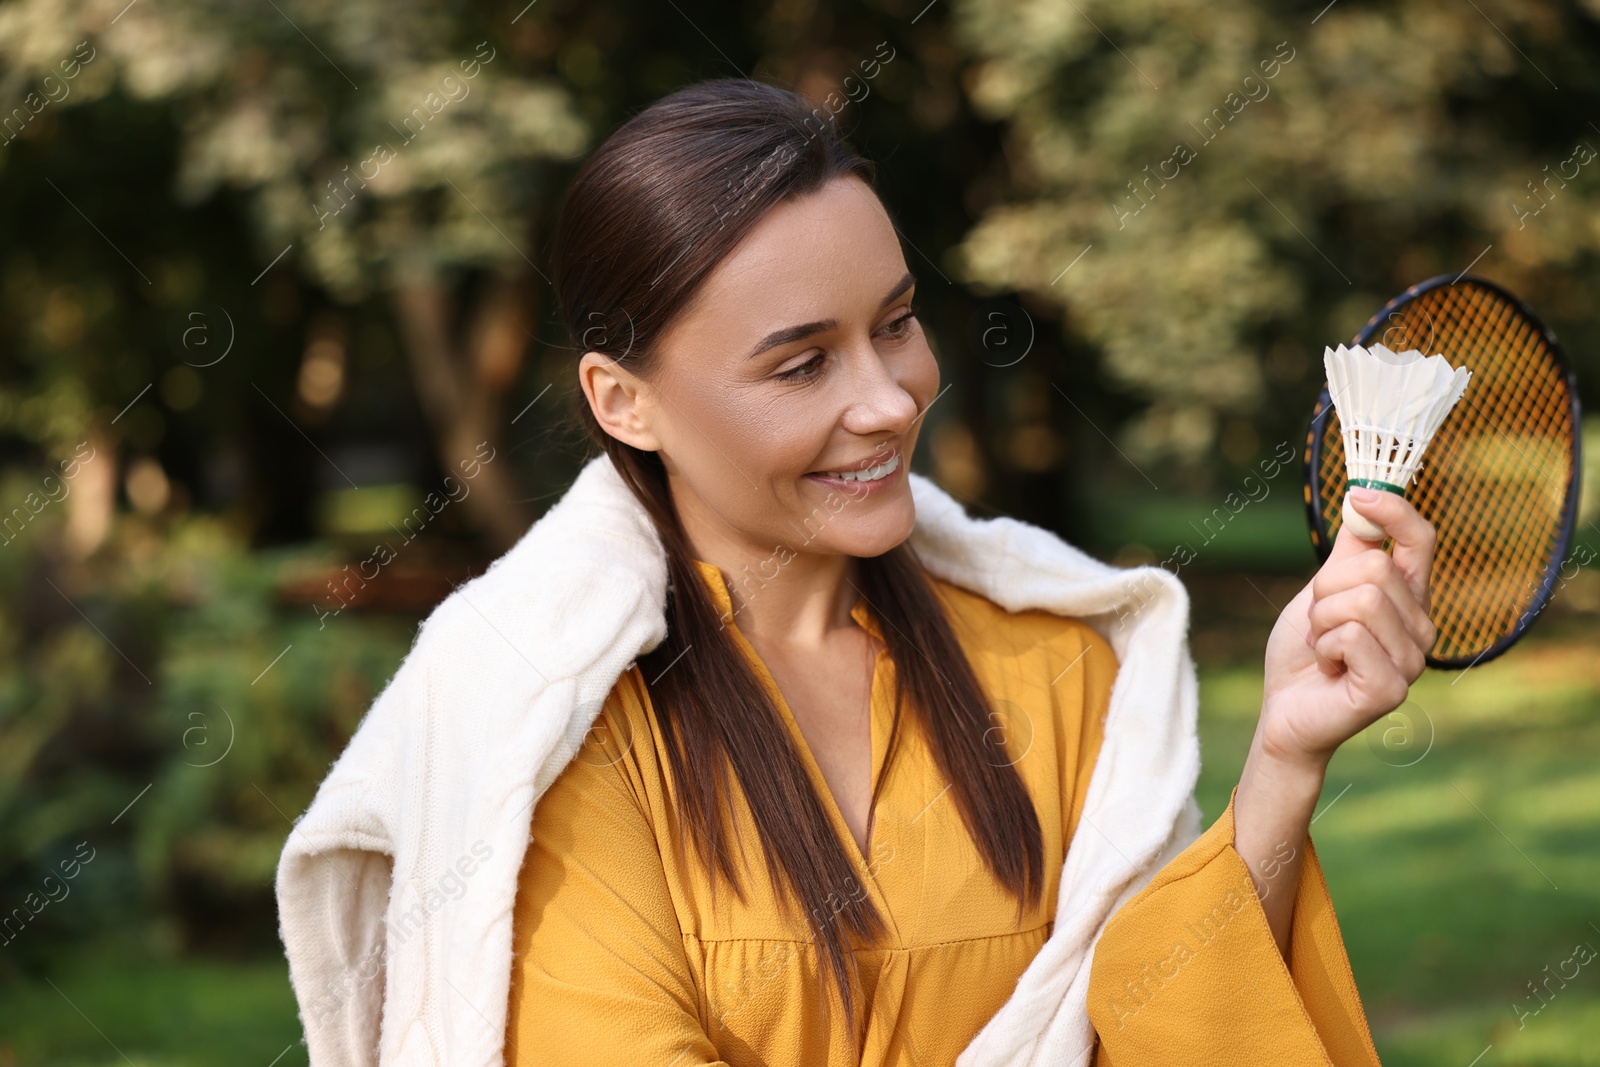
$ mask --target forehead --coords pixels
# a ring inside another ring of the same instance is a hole
[[[690,306],[669,332],[668,344],[689,343],[711,345],[739,358],[774,328],[836,317],[842,324],[857,316],[876,317],[883,297],[905,274],[906,268],[895,230],[875,194],[859,179],[841,177],[815,193],[780,204],[769,211],[703,281]]]

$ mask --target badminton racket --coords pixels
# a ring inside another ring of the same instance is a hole
[[[1438,635],[1425,660],[1438,669],[1465,668],[1501,655],[1528,630],[1550,600],[1573,538],[1581,481],[1581,415],[1575,375],[1552,334],[1519,299],[1500,287],[1477,277],[1441,275],[1410,287],[1375,314],[1353,340],[1355,344],[1444,355],[1452,366],[1471,369],[1471,385],[1428,444],[1419,473],[1404,495],[1438,533],[1430,582],[1431,617]],[[1326,383],[1313,411],[1306,438],[1304,497],[1311,536],[1319,558],[1325,561],[1336,538],[1346,487],[1345,440]]]

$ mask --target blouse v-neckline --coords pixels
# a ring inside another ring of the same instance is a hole
[[[863,595],[859,595],[850,612],[851,618],[877,641],[869,689],[869,726],[871,745],[871,772],[865,855],[858,844],[798,722],[769,669],[735,621],[730,591],[718,566],[695,558],[695,565],[730,634],[745,655],[782,716],[814,787],[822,799],[835,831],[849,851],[879,909],[886,918],[891,914],[867,857],[871,855],[876,834],[876,802],[887,753],[887,743],[893,716],[893,662],[884,646],[882,632]]]

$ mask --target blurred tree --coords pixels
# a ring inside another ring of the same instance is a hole
[[[257,239],[236,266],[251,276],[279,256],[340,304],[354,304],[376,293],[391,303],[444,470],[451,470],[480,443],[501,441],[501,396],[517,375],[541,295],[531,253],[532,221],[549,199],[540,164],[572,157],[585,145],[586,127],[575,114],[572,94],[547,73],[518,73],[478,19],[430,4],[270,5],[246,11],[197,1],[129,10],[91,2],[14,4],[6,12],[15,33],[2,33],[11,88],[41,80],[85,39],[91,59],[73,104],[117,88],[135,100],[170,102],[181,136],[173,189],[181,203],[199,204],[224,186],[244,193]],[[528,518],[504,464],[485,466],[478,487],[463,503],[494,543],[504,548],[526,528]],[[296,389],[309,408],[327,407],[342,390],[343,341],[336,334],[309,345]]]
[[[196,202],[224,185],[247,191],[263,249],[282,248],[310,278],[340,302],[353,303],[377,292],[390,302],[443,469],[451,470],[482,441],[497,447],[502,438],[502,395],[516,378],[542,293],[531,253],[534,221],[547,196],[541,163],[575,157],[588,136],[569,91],[547,73],[524,74],[493,44],[484,21],[430,4],[293,5],[248,13],[197,3],[142,13],[135,33],[107,36],[107,48],[132,90],[183,98],[186,108],[178,193]],[[529,516],[504,464],[485,466],[477,490],[463,501],[494,544],[505,548],[526,528]],[[331,359],[322,393],[337,393],[338,366]]]
[[[863,149],[878,159],[937,333],[956,342],[941,353],[954,388],[929,419],[1006,425],[1016,382],[975,362],[963,341],[975,302],[943,274],[942,255],[971,221],[949,207],[994,146],[959,94],[959,60],[935,11],[915,22],[920,3],[894,9],[719,5],[685,14],[669,5],[548,3],[467,14],[417,5],[323,9],[280,3],[243,13],[183,0],[176,5],[23,2],[0,7],[0,89],[24,107],[33,87],[71,88],[0,139],[0,186],[10,207],[0,222],[0,464],[4,502],[23,500],[55,461],[92,439],[96,459],[0,559],[0,596],[18,625],[0,631],[0,814],[0,891],[24,895],[62,847],[90,834],[108,845],[109,916],[136,908],[169,940],[213,943],[247,925],[258,943],[270,942],[270,869],[286,831],[406,645],[406,627],[367,602],[323,627],[304,601],[327,599],[325,578],[360,544],[313,543],[312,501],[347,472],[370,486],[350,456],[400,445],[426,419],[437,468],[448,469],[558,380],[570,393],[573,352],[558,332],[538,263],[563,182],[589,139],[682,83],[737,73],[797,87],[820,104],[874,56],[882,67],[839,118]],[[492,548],[523,531],[522,507],[557,494],[572,476],[546,401],[515,424],[523,462],[487,465],[464,502]],[[970,495],[1004,497],[1007,486],[984,478],[990,434],[954,433],[974,444]],[[106,928],[85,909],[59,910],[84,936]],[[68,512],[87,532],[66,555]],[[72,803],[43,804],[67,781]],[[59,63],[83,55],[69,81]],[[427,463],[402,472],[425,483]],[[411,373],[393,374],[392,348]]]
[[[229,203],[248,218],[249,239],[152,283],[170,310],[199,296],[228,309],[212,292],[230,285],[248,303],[291,271],[334,307],[387,306],[443,471],[483,440],[498,448],[510,390],[520,410],[570,358],[556,330],[541,250],[567,175],[596,136],[673,88],[701,78],[741,74],[790,86],[834,112],[865,151],[885,161],[886,193],[909,233],[907,254],[950,300],[929,310],[942,333],[964,339],[974,302],[943,274],[942,252],[961,237],[970,219],[949,209],[994,150],[993,136],[966,105],[942,10],[929,13],[912,0],[887,0],[876,7],[719,3],[689,12],[633,0],[581,5],[572,0],[458,12],[426,4],[268,5],[245,13],[196,0],[128,7],[109,0],[57,4],[24,0],[0,11],[0,61],[16,97],[80,45],[93,57],[58,110],[98,101],[169,116],[173,160],[141,160],[133,179],[143,200],[174,198],[191,211]],[[298,371],[265,350],[244,357],[276,380],[266,392],[307,428],[319,423],[349,388],[351,327],[287,310],[306,335]],[[959,349],[946,354],[952,378],[965,386],[938,416],[973,424],[980,465],[1014,469],[983,428],[991,418],[1008,421],[1003,385]],[[492,546],[504,548],[530,518],[513,467],[493,464],[464,504]],[[101,428],[127,401],[127,386],[80,362],[62,379],[87,395],[62,422],[81,428],[98,402]],[[37,193],[88,205],[83,218],[124,221],[137,211],[80,179],[77,186]],[[137,266],[120,295],[150,300]],[[55,130],[37,123],[21,140],[44,146]],[[993,487],[976,471],[961,482],[975,497]],[[1037,477],[1040,457],[1060,456],[1046,441],[1023,471]],[[232,390],[258,403],[247,375],[231,379]],[[569,471],[556,471],[533,489],[557,489]],[[136,252],[164,243],[142,237]]]
[[[1065,326],[1098,344],[1110,379],[1148,401],[1120,434],[1131,459],[1175,461],[1192,472],[1247,457],[1259,430],[1300,442],[1321,372],[1322,345],[1347,341],[1393,294],[1430,276],[1472,270],[1506,284],[1552,321],[1587,318],[1600,241],[1599,111],[1600,4],[1515,3],[1273,4],[1250,0],[1198,5],[1162,0],[1039,2],[1032,0],[957,0],[956,37],[977,56],[967,82],[976,107],[1007,126],[1005,158],[996,162],[1005,197],[988,208],[961,250],[963,277],[979,286],[1024,289],[1055,307]],[[1425,328],[1415,323],[1409,343],[1426,344]],[[1273,402],[1293,386],[1295,403]]]

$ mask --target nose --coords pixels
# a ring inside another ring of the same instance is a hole
[[[898,435],[908,431],[922,410],[916,398],[908,388],[914,370],[907,360],[887,360],[867,343],[852,360],[856,369],[849,387],[846,408],[841,419],[843,427],[852,434],[863,435],[883,434]]]

